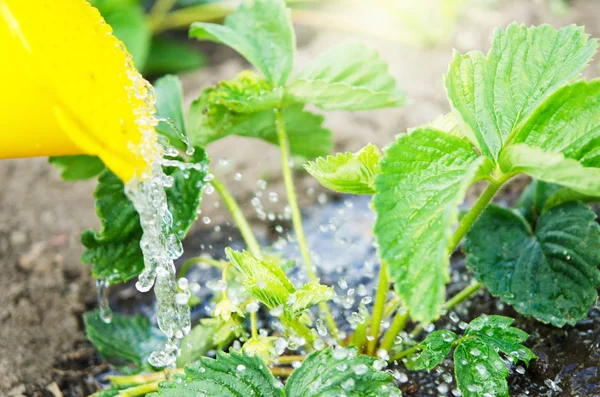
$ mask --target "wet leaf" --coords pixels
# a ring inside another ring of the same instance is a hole
[[[270,309],[286,305],[289,297],[296,290],[283,271],[277,263],[264,259],[263,260],[256,258],[246,251],[238,252],[228,247],[224,250],[230,262],[241,274],[243,278],[243,283],[253,296],[268,307]]]
[[[465,336],[473,336],[511,357],[516,361],[522,361],[528,365],[531,360],[536,358],[532,351],[521,344],[530,336],[525,332],[510,325],[514,322],[514,319],[507,317],[495,315],[483,315],[470,322],[465,332]]]
[[[183,108],[183,91],[179,77],[168,75],[157,79],[154,85],[156,100],[155,106],[156,108],[156,116],[160,118],[168,119],[168,122],[160,121],[156,128],[158,132],[165,136],[169,139],[169,143],[180,150],[186,151],[186,146],[182,139],[182,135],[186,135],[187,131],[185,123]]]
[[[586,317],[589,308],[597,299],[596,287],[600,284],[600,227],[596,221],[596,215],[587,205],[571,202],[552,208],[541,215],[534,231],[524,218],[509,210],[490,205],[467,235],[465,246],[468,267],[473,270],[477,279],[486,285],[490,292],[512,306],[522,314],[530,315],[543,322],[559,326],[572,324]]]
[[[351,194],[371,194],[375,193],[374,187],[376,175],[379,173],[379,162],[382,156],[380,151],[376,146],[369,144],[358,152],[354,153],[348,152],[322,158],[317,158],[314,162],[310,162],[305,165],[305,169],[324,186],[337,192]]]
[[[217,318],[208,318],[200,321],[200,323],[192,328],[190,332],[183,339],[181,345],[181,353],[177,360],[177,367],[181,368],[195,360],[199,359],[210,351],[217,348],[222,348],[229,343],[236,337],[241,329],[234,321],[225,322]]]
[[[134,373],[153,370],[147,359],[153,351],[159,349],[164,345],[166,338],[157,328],[153,328],[147,318],[140,315],[130,316],[125,316],[114,313],[111,322],[107,323],[101,319],[98,311],[84,313],[83,317],[85,326],[86,336],[96,348],[103,359],[118,367],[121,372]]]
[[[411,312],[411,317],[417,321],[429,322],[438,318],[445,296],[445,285],[449,278],[448,270],[452,227],[458,218],[458,205],[463,201],[467,188],[475,181],[486,177],[491,169],[490,161],[476,153],[469,142],[434,129],[423,127],[401,136],[387,150],[380,166],[381,172],[376,179],[376,193],[372,202],[378,215],[374,228],[382,258],[388,262],[390,275],[397,282],[397,290]]]
[[[457,383],[463,397],[481,397],[487,394],[498,397],[508,397],[508,386],[506,380],[508,372],[504,362],[494,348],[494,347],[476,338],[466,337],[456,348],[454,354],[455,375]]]
[[[350,397],[368,396],[373,397],[399,397],[402,393],[392,385],[392,378],[390,374],[375,369],[376,358],[357,353],[356,347],[334,349],[329,348],[310,354],[304,361],[301,367],[294,371],[287,382],[285,388],[285,397],[331,397],[343,395]]]
[[[292,70],[295,47],[295,37],[291,22],[290,13],[283,0],[255,0],[251,2],[243,2],[234,13],[226,17],[223,25],[197,22],[192,24],[189,31],[190,37],[194,37],[200,40],[207,40],[227,45],[239,53],[263,74],[272,87],[284,86]]]
[[[301,70],[294,80],[285,89],[287,101],[313,104],[325,110],[362,110],[388,107],[401,106],[405,104],[405,93],[397,88],[395,80],[388,72],[387,63],[383,61],[375,50],[370,49],[359,43],[347,42],[330,48],[323,53]]]
[[[318,279],[313,281],[308,282],[295,292],[293,300],[290,305],[290,310],[300,313],[309,308],[322,302],[330,301],[335,295],[334,290],[330,287],[320,284]]]
[[[419,370],[426,369],[429,371],[441,363],[443,359],[447,357],[450,352],[454,342],[457,338],[457,336],[454,332],[446,330],[437,330],[428,335],[424,341],[420,343],[420,354],[407,362],[406,365],[410,370]]]
[[[503,147],[521,123],[525,121],[542,101],[562,86],[578,76],[587,65],[597,50],[597,40],[588,40],[589,36],[583,33],[583,29],[572,25],[557,31],[548,24],[530,28],[514,23],[504,31],[499,29],[495,32],[491,49],[487,56],[480,52],[472,52],[465,55],[455,54],[445,81],[446,88],[450,102],[457,115],[462,119],[462,124],[470,130],[467,135],[474,138],[473,143],[490,159],[497,160]]]
[[[186,367],[184,375],[177,375],[172,381],[162,382],[157,393],[148,394],[151,397],[211,397],[215,396],[224,397],[252,396],[257,397],[284,397],[283,391],[275,386],[275,380],[271,374],[267,365],[260,357],[241,354],[232,349],[229,354],[219,350],[216,359],[204,357],[196,364],[191,364]]]
[[[102,227],[100,232],[88,230],[82,234],[82,242],[87,249],[82,256],[82,262],[93,265],[92,273],[95,278],[106,280],[112,284],[126,281],[140,273],[144,266],[144,261],[140,246],[142,231],[138,215],[133,205],[125,195],[124,186],[120,179],[107,169],[99,176],[99,181],[94,194],[96,198],[96,212],[101,221]],[[173,227],[179,238],[183,238],[196,218],[208,165],[208,159],[203,149],[197,148],[192,160],[195,163],[204,165],[204,169],[200,170],[193,169],[183,170],[173,167],[164,167],[165,173],[173,177],[173,186],[165,189],[170,212],[173,216]]]

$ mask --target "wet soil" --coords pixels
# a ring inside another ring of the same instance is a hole
[[[82,249],[78,236],[84,229],[99,226],[94,211],[92,194],[95,182],[68,184],[42,159],[0,161],[0,307],[0,395],[48,395],[83,396],[95,388],[94,375],[104,368],[86,341],[82,331],[81,314],[95,305],[95,289],[87,266],[78,262]],[[461,17],[455,33],[446,41],[429,48],[402,45],[334,32],[303,34],[298,59],[300,65],[330,45],[349,38],[357,38],[378,49],[412,102],[405,108],[359,113],[328,112],[326,125],[334,131],[336,150],[357,150],[368,142],[383,146],[407,128],[422,124],[448,111],[441,79],[455,48],[461,51],[488,48],[493,28],[516,20],[529,24],[550,23],[559,26],[574,22],[586,26],[586,32],[600,38],[600,4],[595,0],[575,0],[570,14],[554,16],[541,0],[499,0],[496,7],[484,7],[476,0]],[[519,325],[532,334],[533,347],[540,358],[524,375],[512,375],[511,384],[516,396],[528,389],[531,396],[599,396],[598,313],[593,310],[589,321],[559,330],[518,318]],[[271,191],[283,197],[278,150],[260,142],[231,137],[208,148],[215,171],[230,185],[263,241],[275,241],[277,222],[262,222],[249,200],[255,195],[259,178],[268,182],[265,197]],[[349,225],[332,230],[327,218],[333,214],[314,213],[306,222],[317,225],[308,241],[322,255],[319,264],[326,267],[321,274],[324,282],[334,282],[342,274],[359,274],[346,271],[366,262],[361,259],[373,254],[369,233],[371,226],[365,201],[352,204],[362,209]],[[203,215],[210,216],[210,224],[198,223],[188,242],[186,255],[196,255],[210,246],[223,253],[218,241],[227,241],[229,218],[215,194],[203,201]],[[223,78],[229,78],[246,67],[238,57],[224,50],[217,50],[211,56],[215,66],[183,77],[188,103],[204,88]],[[399,386],[410,396],[438,395],[443,375],[433,371],[430,376],[409,378]],[[297,175],[302,206],[318,212],[318,201],[331,200],[314,180]],[[151,311],[151,296],[134,293],[127,288],[116,292],[124,310],[141,307]],[[459,314],[466,321],[483,312],[499,313],[510,309],[497,307],[497,302],[482,294],[469,307],[469,313]],[[355,285],[364,284],[367,289],[376,270],[375,261],[368,261]],[[283,204],[262,198],[265,214],[281,214]],[[346,242],[337,252],[323,242],[327,232]],[[354,212],[343,199],[335,203],[342,219]],[[523,187],[516,182],[505,194],[510,198]],[[293,244],[283,244],[287,254],[294,255]],[[589,70],[588,77],[597,75],[595,63]],[[546,385],[549,378],[561,391]],[[351,229],[355,234],[339,237]],[[221,232],[214,231],[214,225],[221,225]],[[239,171],[242,180],[234,178]],[[286,220],[280,226],[290,227]],[[221,159],[229,159],[225,166]]]

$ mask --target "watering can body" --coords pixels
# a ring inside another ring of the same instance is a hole
[[[133,66],[129,56],[96,9],[83,0],[0,0],[0,46],[4,58],[0,65],[0,158],[10,158],[82,154],[96,155],[124,181],[141,174],[150,167],[146,159],[132,148],[139,147],[143,139],[155,139],[152,126],[153,102],[151,87],[145,82]]]

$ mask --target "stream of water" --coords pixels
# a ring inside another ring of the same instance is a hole
[[[157,320],[159,328],[164,332],[168,339],[163,349],[152,354],[148,360],[155,367],[173,366],[179,353],[180,340],[191,330],[190,312],[186,299],[181,299],[181,294],[189,294],[189,292],[179,292],[176,283],[176,269],[173,261],[182,255],[183,249],[180,241],[173,229],[173,218],[168,208],[165,188],[171,186],[173,182],[172,178],[164,173],[162,165],[190,168],[190,164],[183,164],[171,159],[163,159],[164,152],[175,154],[173,148],[163,147],[157,138],[155,128],[159,121],[155,114],[154,104],[155,100],[153,88],[137,71],[133,66],[131,58],[127,53],[127,70],[132,83],[129,94],[143,100],[144,105],[135,110],[139,129],[142,135],[140,144],[131,148],[134,152],[139,153],[150,166],[145,174],[135,177],[125,185],[125,192],[139,214],[143,234],[140,245],[143,253],[145,267],[139,277],[135,287],[142,292],[148,292],[153,286],[157,301]],[[194,152],[188,149],[188,154]]]

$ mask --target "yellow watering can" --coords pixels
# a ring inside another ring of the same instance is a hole
[[[129,56],[96,9],[83,0],[0,0],[0,50],[2,54],[0,71],[0,158],[87,154],[99,156],[108,167],[123,180],[127,181],[136,175],[141,176],[149,166],[136,148],[142,140],[142,130],[151,131],[149,140],[156,139],[151,121],[154,110],[148,91],[149,87],[132,65]]]

